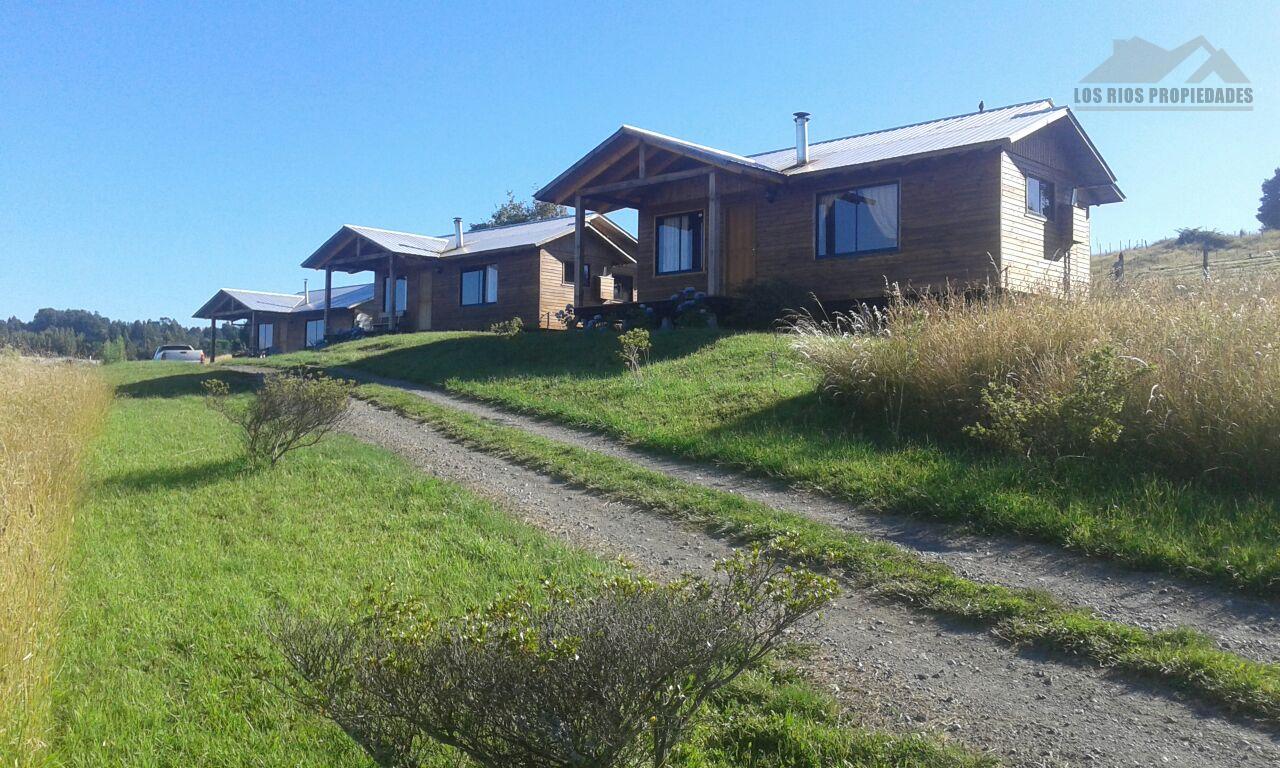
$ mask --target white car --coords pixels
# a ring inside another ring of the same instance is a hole
[[[204,352],[187,345],[165,345],[158,348],[153,357],[153,361],[171,361],[201,363],[206,361]]]

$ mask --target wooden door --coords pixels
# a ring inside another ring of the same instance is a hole
[[[431,330],[431,315],[433,288],[433,267],[428,267],[419,272],[416,320],[416,330],[420,331]]]
[[[725,211],[726,247],[726,263],[725,284],[727,292],[733,294],[746,283],[754,279],[756,274],[756,202],[752,200],[728,204]]]

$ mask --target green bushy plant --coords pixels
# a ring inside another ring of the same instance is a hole
[[[494,323],[489,326],[488,332],[508,338],[514,337],[520,334],[523,330],[524,325],[522,320],[518,315],[509,320]]]
[[[229,385],[219,378],[203,381],[206,404],[240,428],[249,463],[254,467],[275,466],[284,455],[293,450],[314,445],[337,426],[347,408],[353,384],[346,380],[329,378],[319,374],[313,375],[284,373],[266,375],[262,384],[246,404],[232,400]]]
[[[648,360],[652,345],[649,330],[642,328],[634,328],[621,334],[618,339],[620,348],[619,355],[630,372],[639,375],[641,368]]]
[[[831,579],[785,566],[755,550],[718,563],[719,580],[688,577],[668,586],[629,576],[609,580],[590,590],[563,591],[552,585],[538,598],[519,594],[498,600],[487,608],[451,621],[437,622],[409,602],[374,600],[366,617],[354,622],[319,622],[283,617],[272,632],[293,673],[281,686],[307,708],[333,720],[380,766],[413,766],[437,744],[450,745],[484,768],[631,768],[646,765],[662,768],[710,698],[781,646],[788,629],[832,600],[837,589]]]

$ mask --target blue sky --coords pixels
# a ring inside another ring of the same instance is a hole
[[[624,122],[742,153],[785,147],[793,141],[792,111],[812,112],[811,138],[817,140],[971,111],[980,99],[993,106],[1047,97],[1068,105],[1078,81],[1111,53],[1111,39],[1137,35],[1169,48],[1200,34],[1227,50],[1255,87],[1256,110],[1249,113],[1080,113],[1081,121],[1117,174],[1129,201],[1095,210],[1094,237],[1104,243],[1165,236],[1180,225],[1254,229],[1260,182],[1280,164],[1280,4],[1267,2],[1071,3],[805,3],[801,8],[745,2],[612,5],[599,3],[267,4],[28,3],[10,0],[0,5],[0,316],[28,317],[41,306],[89,308],[122,319],[169,316],[185,320],[218,286],[300,291],[304,277],[319,279],[296,265],[345,222],[436,234],[449,231],[453,215],[480,221],[509,190],[527,196]]]

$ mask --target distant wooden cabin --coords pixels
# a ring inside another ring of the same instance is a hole
[[[296,351],[317,345],[325,339],[324,327],[327,315],[330,334],[350,330],[363,320],[368,320],[374,308],[374,284],[331,287],[329,303],[325,301],[325,290],[315,290],[294,294],[264,292],[229,288],[221,289],[195,313],[194,317],[210,320],[214,347],[216,347],[218,322],[242,322],[248,324],[250,349],[254,354],[276,354]]]
[[[919,291],[974,287],[1062,293],[1089,289],[1090,207],[1124,200],[1113,174],[1070,110],[1042,100],[810,144],[807,113],[795,114],[796,145],[748,157],[625,125],[535,194],[540,200],[574,207],[580,223],[594,213],[634,207],[638,212],[636,289],[639,302],[661,300],[688,286],[718,296],[739,294],[754,280],[782,280],[813,292],[824,301],[881,297],[890,283]],[[593,303],[584,295],[578,305]]]
[[[303,267],[324,270],[329,284],[333,272],[375,272],[374,326],[387,330],[483,330],[493,323],[519,316],[527,327],[562,328],[554,315],[573,301],[575,282],[594,305],[634,300],[636,239],[602,214],[587,216],[577,236],[581,238],[580,258],[575,269],[575,223],[572,216],[463,232],[458,218],[453,235],[431,236],[350,225],[343,226],[305,261]]]

